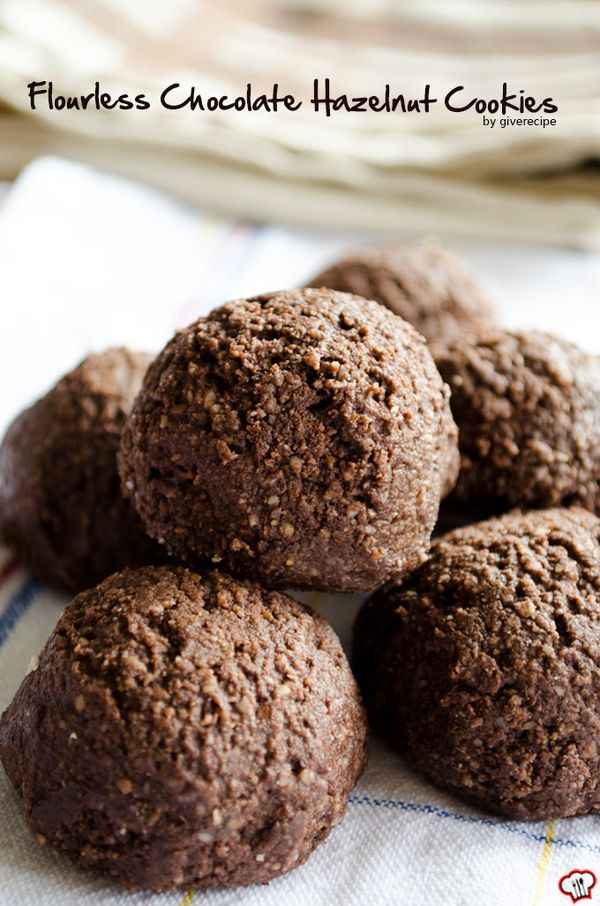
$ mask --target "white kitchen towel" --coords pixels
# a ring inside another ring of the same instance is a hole
[[[0,207],[0,432],[16,412],[89,351],[117,342],[157,350],[174,329],[223,300],[242,294],[300,284],[350,241],[333,235],[297,233],[271,226],[227,221],[198,215],[144,188],[62,161],[45,158],[28,167]],[[527,823],[497,820],[424,783],[378,740],[372,740],[368,770],[351,796],[346,819],[303,867],[266,887],[209,893],[127,894],[102,877],[79,869],[35,844],[28,831],[17,799],[4,773],[0,770],[0,904],[27,906],[78,906],[84,904],[171,906],[195,903],[252,906],[426,906],[530,906],[570,904],[571,899],[559,890],[559,879],[573,869],[588,870],[600,878],[600,826],[596,818]],[[550,327],[600,352],[598,298],[600,255],[479,244],[457,247],[493,291],[507,324]],[[49,588],[15,562],[10,552],[0,550],[0,707],[5,707],[51,630],[67,597]],[[347,647],[357,599],[306,594],[303,598],[330,619]],[[600,889],[593,888],[591,898],[600,900]]]

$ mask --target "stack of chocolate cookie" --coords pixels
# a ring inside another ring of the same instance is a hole
[[[433,782],[493,812],[519,819],[554,818],[600,812],[600,520],[600,360],[559,338],[536,331],[507,333],[497,326],[484,294],[464,270],[433,245],[393,247],[357,251],[313,280],[338,289],[356,287],[412,320],[427,335],[439,372],[451,390],[451,409],[459,430],[460,470],[457,484],[443,504],[437,529],[460,525],[434,542],[427,561],[404,580],[394,579],[364,604],[354,630],[354,665],[372,725],[386,735],[390,743]]]
[[[0,722],[0,754],[39,842],[111,875],[130,888],[222,887],[267,881],[303,863],[344,814],[348,795],[365,766],[366,720],[356,684],[338,640],[325,621],[278,590],[288,588],[376,594],[365,603],[355,628],[355,668],[372,724],[434,782],[493,810],[523,818],[586,813],[600,804],[596,725],[600,723],[600,524],[594,514],[600,470],[600,369],[596,359],[553,337],[501,332],[487,297],[461,263],[432,243],[359,251],[324,272],[309,287],[230,302],[176,334],[146,371],[147,359],[119,349],[88,358],[11,426],[0,449],[0,537],[45,578],[78,592]],[[478,520],[430,543],[444,496],[445,519]],[[517,506],[530,509],[482,521]]]

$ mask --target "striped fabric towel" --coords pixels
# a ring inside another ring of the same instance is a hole
[[[0,379],[3,389],[0,422],[2,429],[17,410],[90,349],[117,342],[155,349],[174,328],[229,297],[300,283],[349,241],[194,215],[150,191],[68,163],[46,159],[27,169],[0,208]],[[412,772],[378,740],[372,740],[368,771],[351,796],[347,817],[303,867],[266,887],[206,894],[125,894],[104,878],[82,870],[38,847],[28,832],[15,794],[0,770],[0,903],[30,906],[135,906],[181,906],[193,903],[253,906],[339,906],[451,904],[455,906],[559,906],[570,901],[558,889],[558,880],[573,869],[588,869],[600,877],[600,832],[596,818],[520,824],[492,818],[431,787]],[[595,291],[600,267],[599,256],[570,253],[557,254],[506,247],[465,246],[460,250],[490,284],[509,323],[548,325],[599,346]],[[46,639],[67,599],[16,564],[9,551],[0,550],[0,708],[5,706]],[[347,647],[357,600],[308,594],[304,599],[330,619]],[[36,255],[36,267],[31,267],[32,248]]]
[[[366,229],[395,231],[411,222],[420,230],[467,236],[507,238],[586,248],[600,248],[600,171],[592,165],[600,146],[600,3],[595,0],[417,0],[326,0],[177,0],[144,2],[143,9],[127,0],[5,0],[0,6],[0,177],[13,176],[23,163],[42,153],[60,153],[148,181],[192,201],[245,216]],[[462,85],[464,102],[499,98],[505,81],[511,94],[556,99],[559,109],[555,127],[483,125],[479,112],[453,113],[446,110],[442,99],[451,88]],[[243,94],[248,81],[259,94],[277,84],[304,102],[296,112],[208,112],[163,109],[158,98],[169,84],[181,84],[172,100],[182,101],[193,85],[203,96]],[[339,112],[327,119],[311,107],[312,80],[330,78],[333,95],[384,95],[385,85],[409,99],[419,99],[428,83],[439,102],[426,114]],[[112,95],[145,93],[153,105],[148,110],[51,110],[42,100],[32,113],[26,87],[31,80],[53,80],[55,94],[75,96],[92,92],[96,79]]]

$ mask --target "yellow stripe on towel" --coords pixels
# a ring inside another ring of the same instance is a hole
[[[555,836],[557,821],[552,819],[548,824],[542,854],[538,865],[533,902],[533,906],[541,906],[544,886],[544,882],[549,860],[552,843]]]

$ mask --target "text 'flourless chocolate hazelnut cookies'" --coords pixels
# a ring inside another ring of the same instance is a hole
[[[74,591],[92,586],[119,568],[164,560],[164,551],[146,535],[138,516],[121,494],[116,458],[122,427],[152,356],[118,348],[89,356],[63,378],[42,398],[18,417],[9,428],[0,448],[0,539],[15,551],[22,562],[32,568],[48,581]]]
[[[335,633],[321,617],[286,596],[212,572],[198,575],[182,568],[150,567],[116,574],[94,589],[81,594],[67,607],[33,671],[28,674],[0,722],[0,755],[38,841],[83,864],[106,872],[131,889],[161,890],[234,886],[266,882],[302,864],[344,814],[349,793],[364,769],[366,722],[354,679]]]
[[[403,584],[378,591],[363,607],[355,624],[354,663],[371,721],[409,761],[435,783],[493,812],[520,819],[540,819],[573,816],[600,811],[600,520],[581,508],[514,513],[453,531],[433,544],[430,559]]]
[[[170,553],[190,564],[208,557],[235,574],[258,579],[268,586],[361,592],[414,568],[426,555],[442,495],[453,486],[457,468],[456,429],[449,412],[448,394],[422,337],[412,327],[376,303],[334,291],[309,289],[286,291],[230,302],[176,335],[151,366],[121,438],[120,468],[123,485],[151,535],[163,542]]]
[[[461,468],[458,482],[450,502],[475,504],[482,514],[503,512],[513,506],[536,507],[577,504],[595,512],[600,509],[600,357],[590,355],[564,340],[541,332],[496,332],[482,336],[477,342],[448,344],[444,349],[436,348],[436,364],[451,389],[451,407],[459,429]]]
[[[375,300],[412,324],[429,342],[451,340],[491,327],[496,321],[494,310],[487,293],[461,260],[433,241],[425,241],[417,243],[392,243],[352,250],[311,280],[309,285],[315,287],[327,287]]]

